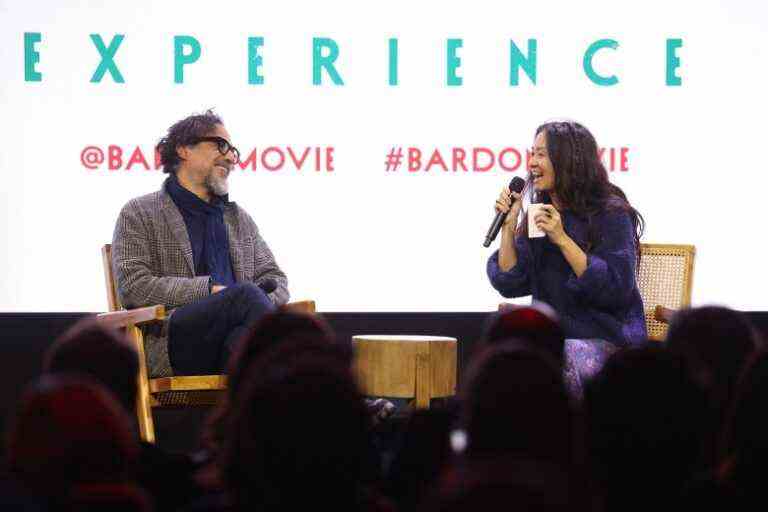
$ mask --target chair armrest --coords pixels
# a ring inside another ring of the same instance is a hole
[[[302,313],[313,314],[316,312],[316,306],[315,301],[311,300],[306,300],[304,301],[300,301],[292,302],[288,303],[283,306],[284,309],[289,311]]]
[[[667,324],[669,324],[672,318],[676,312],[676,310],[664,307],[658,304],[655,308],[654,318],[658,321]]]
[[[97,315],[97,320],[103,324],[115,328],[122,328],[131,325],[140,325],[146,323],[163,320],[166,318],[165,309],[164,305],[158,305],[140,308],[104,313]]]

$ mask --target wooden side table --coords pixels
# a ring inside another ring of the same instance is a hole
[[[355,353],[355,371],[364,394],[368,396],[403,398],[414,398],[416,407],[429,409],[430,399],[452,396],[456,391],[457,355],[457,340],[451,337],[399,335],[357,335],[352,337],[353,348]]]

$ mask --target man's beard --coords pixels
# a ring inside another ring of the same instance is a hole
[[[217,176],[213,171],[205,178],[205,185],[211,194],[218,196],[222,196],[228,194],[229,185],[227,178],[221,178]]]

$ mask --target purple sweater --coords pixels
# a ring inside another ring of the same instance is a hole
[[[487,272],[492,285],[505,297],[532,296],[534,300],[548,303],[558,312],[567,337],[584,339],[599,338],[620,346],[641,345],[647,338],[642,300],[636,283],[636,247],[632,222],[628,213],[613,208],[597,214],[593,219],[598,242],[587,254],[587,269],[578,279],[557,246],[551,243],[548,237],[536,238],[517,236],[515,242],[518,259],[517,265],[507,272],[500,271],[497,251],[488,259]],[[568,211],[560,211],[565,232],[583,248],[587,239],[587,220]]]

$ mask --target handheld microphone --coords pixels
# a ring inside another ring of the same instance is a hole
[[[497,212],[492,224],[491,225],[486,236],[483,246],[485,247],[489,247],[491,243],[497,236],[506,217],[508,212]],[[521,177],[516,177],[511,180],[509,187],[509,190],[516,193],[520,193],[523,189],[525,185],[525,181]]]
[[[274,291],[277,287],[277,282],[273,278],[268,278],[258,284],[257,286],[262,289],[262,290],[266,295]]]

